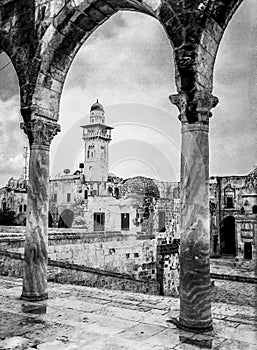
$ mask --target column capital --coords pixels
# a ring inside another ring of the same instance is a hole
[[[60,130],[60,125],[52,121],[40,119],[34,119],[29,121],[23,122],[20,125],[21,129],[27,134],[29,141],[31,147],[35,146],[36,147],[40,147],[44,148],[49,149],[51,141],[52,141],[54,137]]]
[[[209,124],[209,119],[212,115],[210,110],[216,106],[219,102],[218,98],[214,96],[208,91],[204,90],[200,90],[195,92],[194,94],[181,91],[180,93],[169,96],[171,103],[176,105],[179,109],[180,113],[178,117],[183,124],[187,123],[191,124],[199,122],[205,124]]]

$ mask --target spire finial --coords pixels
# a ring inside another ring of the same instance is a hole
[[[98,98],[97,99],[97,103],[99,103]]]

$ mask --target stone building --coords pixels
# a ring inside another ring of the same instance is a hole
[[[247,175],[242,176],[210,177],[210,199],[211,243],[211,247],[212,255],[217,256],[235,256],[239,264],[243,264],[254,267],[257,257],[256,253],[257,235],[257,167]]]
[[[15,212],[17,218],[16,223],[20,225],[24,225],[26,221],[27,201],[27,181],[22,177],[18,179],[14,179],[12,176],[9,180],[7,184],[0,189],[0,210],[5,211],[8,209]]]

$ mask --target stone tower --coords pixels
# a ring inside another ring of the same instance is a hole
[[[107,181],[108,175],[108,164],[109,152],[108,147],[111,140],[111,130],[114,128],[105,125],[105,114],[103,106],[98,101],[92,105],[90,112],[90,124],[82,126],[83,130],[83,139],[85,143],[85,177],[86,181],[95,181],[100,182]]]

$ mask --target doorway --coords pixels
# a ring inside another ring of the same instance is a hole
[[[229,216],[225,218],[224,218],[221,224],[221,230],[220,228],[221,238],[221,254],[226,255],[234,255],[236,254],[236,250],[235,229],[235,219],[233,216]]]
[[[94,213],[94,229],[95,233],[97,231],[104,231],[105,229],[105,213]]]

